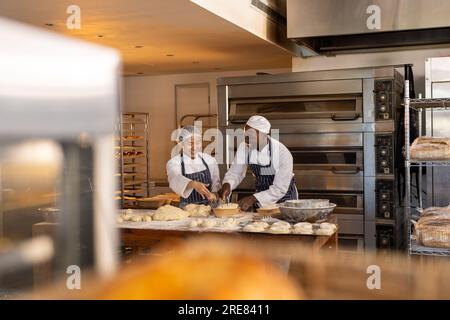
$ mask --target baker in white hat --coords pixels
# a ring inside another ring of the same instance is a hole
[[[240,200],[239,204],[242,210],[247,211],[251,209],[255,206],[263,207],[271,204],[283,202],[287,200],[298,199],[298,192],[296,187],[293,169],[293,157],[289,150],[280,142],[269,136],[271,126],[269,121],[265,118],[261,116],[252,116],[247,122],[244,129],[245,135],[245,141],[239,145],[236,155],[229,169],[225,175],[222,186],[218,193],[221,199],[227,199],[231,193],[243,180],[249,167],[255,179],[255,193]]]
[[[196,127],[192,126],[183,127],[178,136],[178,141],[182,146],[181,152],[168,161],[166,168],[170,188],[180,196],[180,208],[190,203],[199,204],[207,204],[216,200],[216,196],[214,193],[220,189],[220,178],[218,165],[214,157],[201,152],[202,144],[201,133]]]

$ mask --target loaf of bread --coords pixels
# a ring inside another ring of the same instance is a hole
[[[419,137],[412,143],[410,151],[411,155],[411,159],[420,160],[450,160],[450,138],[428,137]]]
[[[427,217],[431,216],[436,217],[446,217],[450,218],[450,206],[447,206],[443,207],[431,207],[424,209],[419,209],[421,219],[423,217]]]
[[[421,216],[415,226],[416,236],[421,244],[428,247],[445,248],[450,248],[450,207],[431,207],[421,211]]]

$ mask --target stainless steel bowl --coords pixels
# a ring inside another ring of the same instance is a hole
[[[286,207],[304,208],[305,209],[320,208],[329,207],[330,203],[328,199],[300,199],[298,200],[290,200],[286,201],[283,205]]]
[[[279,206],[281,214],[279,218],[291,223],[304,222],[308,222],[313,223],[326,221],[337,205],[330,202],[328,207],[318,208],[305,208],[293,207],[285,206],[285,202]]]

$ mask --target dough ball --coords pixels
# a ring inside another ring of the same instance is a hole
[[[209,216],[211,212],[211,208],[209,205],[205,205],[201,204],[202,205],[194,204],[189,204],[184,207],[184,210],[188,211],[191,217],[205,217]]]
[[[148,215],[146,215],[143,217],[143,221],[146,222],[151,222],[152,221],[152,217]]]
[[[291,232],[291,225],[287,222],[283,221],[279,221],[272,224],[269,230],[269,232],[276,234],[287,234]]]
[[[335,232],[334,231],[325,229],[317,229],[315,232],[316,235],[330,236],[331,235]]]
[[[224,222],[223,220],[222,226],[225,228],[233,228],[237,227],[238,223],[238,221],[236,219],[232,218],[228,218],[227,220],[226,218]]]
[[[301,222],[294,225],[293,233],[300,234],[305,234],[310,235],[314,234],[313,227],[314,226],[310,223],[306,222]]]
[[[192,219],[190,223],[190,227],[193,228],[200,227],[202,225],[203,221],[203,219]]]
[[[335,224],[325,222],[320,224],[320,229],[329,230],[335,231],[337,228]]]
[[[142,217],[137,215],[135,215],[131,217],[131,221],[136,222],[142,222]]]
[[[329,236],[333,234],[337,229],[336,225],[331,223],[326,223],[326,222],[320,224],[320,228],[315,231],[315,234],[318,235],[322,235]]]
[[[212,228],[216,226],[217,224],[216,220],[214,219],[204,219],[202,223],[201,224],[202,227],[207,228]]]
[[[125,212],[124,214],[123,212],[120,216],[120,218],[124,221],[130,221],[132,216],[133,215],[128,214]]]
[[[186,211],[176,207],[169,205],[165,205],[163,206],[158,208],[155,212],[153,216],[153,220],[158,221],[166,221],[181,220],[186,218],[189,216],[189,212]]]
[[[247,232],[264,232],[269,226],[269,224],[265,222],[259,221],[248,224],[242,229]]]
[[[197,205],[195,204],[188,204],[182,208],[186,211],[188,211],[190,213],[196,210],[197,209]]]

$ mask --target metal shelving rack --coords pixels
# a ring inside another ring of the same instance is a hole
[[[419,115],[418,119],[419,135],[421,137],[422,120],[421,115],[423,110],[427,109],[440,110],[450,110],[450,98],[430,99],[410,99],[409,94],[409,81],[405,80],[405,90],[404,104],[405,122],[404,120],[405,130],[405,182],[406,186],[405,199],[405,207],[406,231],[409,254],[414,255],[446,256],[450,256],[450,249],[446,249],[427,247],[418,244],[411,234],[412,230],[411,226],[413,217],[412,210],[418,209],[411,206],[411,168],[415,167],[419,167],[419,190],[418,205],[420,209],[423,205],[421,194],[422,187],[421,184],[421,170],[424,167],[443,166],[450,166],[450,161],[425,161],[413,159],[410,158],[410,125],[409,121],[410,117],[410,109],[417,110]]]
[[[131,208],[136,206],[136,198],[149,197],[149,154],[148,150],[149,146],[148,136],[149,128],[149,117],[148,113],[134,112],[121,113],[120,120],[120,137],[118,137],[118,144],[116,147],[116,159],[120,162],[118,167],[120,171],[116,174],[120,179],[120,190],[117,191],[120,199],[122,208]]]

